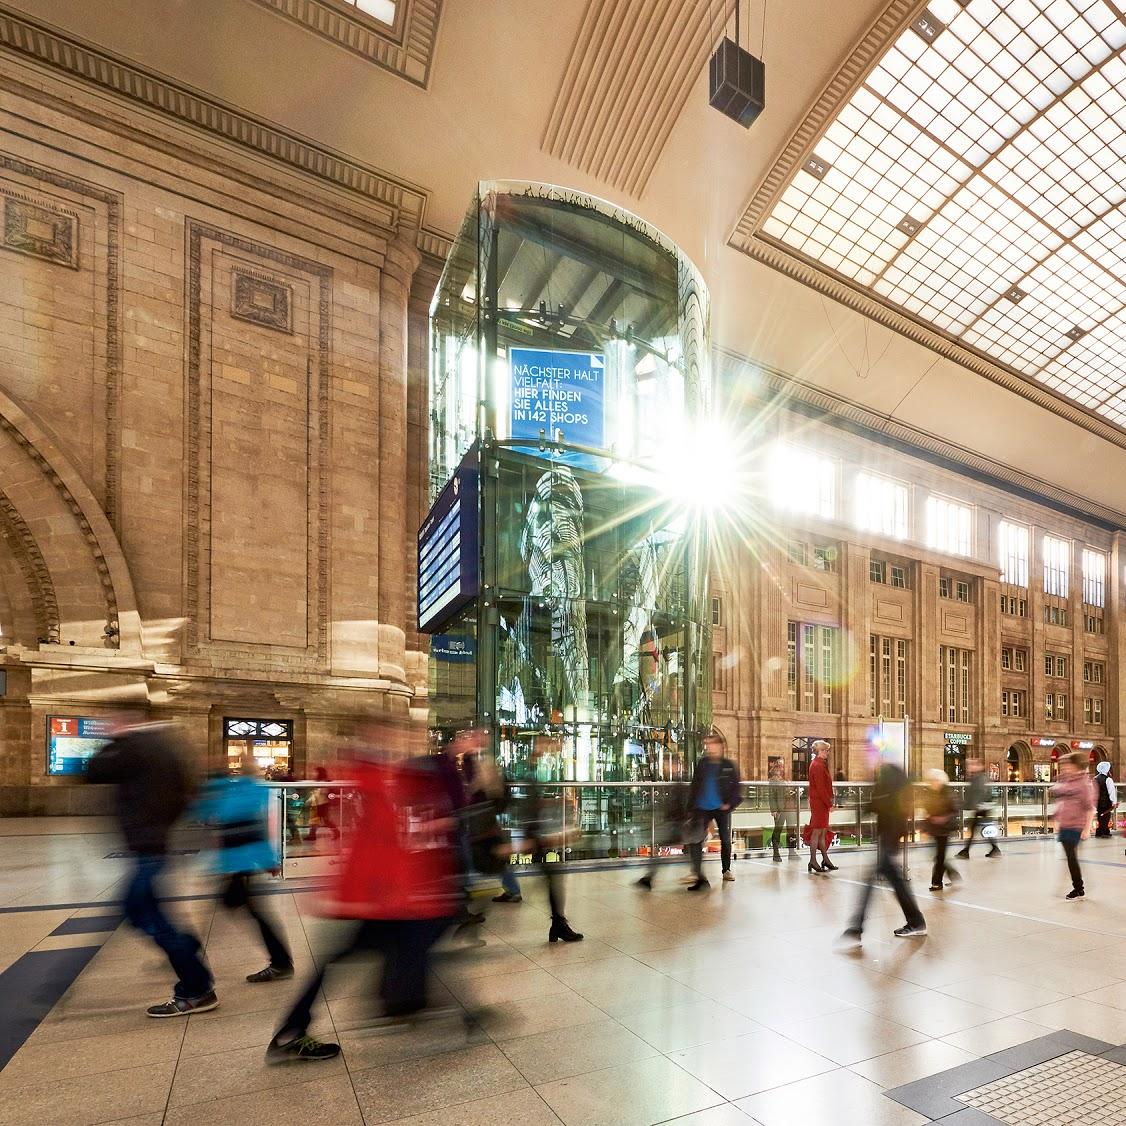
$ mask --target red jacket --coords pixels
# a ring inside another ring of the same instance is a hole
[[[325,904],[326,914],[355,919],[421,919],[449,917],[456,912],[456,867],[453,831],[433,829],[433,823],[454,816],[444,782],[431,759],[410,759],[405,761],[356,763],[350,770],[360,793],[360,815],[336,885]]]
[[[811,762],[808,773],[809,799],[811,812],[815,815],[820,814],[827,815],[833,804],[833,791],[832,780],[826,762],[818,756]]]

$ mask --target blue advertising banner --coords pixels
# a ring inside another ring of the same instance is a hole
[[[561,430],[565,441],[601,449],[605,442],[604,423],[605,354],[560,351],[514,347],[509,350],[511,373],[510,435],[514,438],[539,439],[542,430],[549,440]],[[588,455],[571,453],[562,455],[561,460],[599,469],[598,460]]]

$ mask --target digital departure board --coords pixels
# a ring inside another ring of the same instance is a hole
[[[432,632],[438,629],[477,594],[479,589],[478,484],[478,466],[477,451],[475,446],[468,452],[455,473],[433,505],[418,534],[418,629],[422,632]]]

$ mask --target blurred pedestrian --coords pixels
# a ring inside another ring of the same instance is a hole
[[[472,871],[483,876],[500,879],[503,891],[493,898],[493,902],[517,903],[523,900],[510,863],[511,845],[498,819],[508,806],[511,798],[510,788],[493,755],[488,732],[479,727],[458,733],[454,741],[460,758],[466,793],[466,806],[463,814],[469,845],[469,857]]]
[[[692,824],[689,839],[695,881],[687,887],[687,891],[698,891],[711,887],[702,870],[704,844],[711,822],[715,823],[721,844],[721,859],[722,879],[729,883],[735,878],[731,870],[731,813],[742,801],[741,784],[736,763],[723,755],[724,744],[721,736],[713,732],[703,739],[703,756],[697,763],[689,790],[688,803]]]
[[[656,848],[650,858],[650,863],[645,874],[636,881],[638,886],[650,890],[659,868],[659,852],[661,848],[671,849],[684,844],[686,835],[685,827],[688,810],[685,786],[678,785],[656,792],[664,798],[659,815],[655,809],[654,814],[658,821],[656,833]]]
[[[905,915],[905,925],[892,932],[899,937],[924,937],[927,932],[925,920],[906,880],[898,858],[901,842],[906,834],[913,801],[911,785],[901,766],[887,755],[878,766],[870,801],[871,807],[876,816],[877,849],[875,865],[864,886],[851,922],[842,937],[842,945],[860,945],[868,905],[874,884],[882,876],[890,884]]]
[[[785,783],[783,764],[780,760],[773,760],[768,770],[768,804],[773,822],[772,840],[773,852],[773,862],[781,862],[780,843],[781,837],[785,834],[788,849],[792,852],[796,851],[797,842],[795,830],[796,817],[793,809],[794,789]]]
[[[1078,858],[1079,843],[1090,834],[1091,821],[1095,811],[1095,800],[1087,770],[1086,758],[1082,752],[1075,751],[1062,757],[1059,762],[1059,777],[1052,789],[1052,797],[1055,804],[1054,816],[1057,824],[1058,838],[1064,850],[1072,883],[1072,889],[1064,898],[1071,900],[1086,896]]]
[[[834,803],[833,784],[828,765],[830,745],[826,740],[818,740],[813,743],[815,757],[809,766],[808,777],[810,813],[810,857],[807,870],[815,873],[836,871],[837,867],[828,859],[828,851],[830,834],[829,825],[830,812]],[[819,863],[816,856],[820,849],[822,859]]]
[[[293,959],[277,923],[265,906],[265,898],[254,893],[253,885],[263,872],[276,871],[280,862],[268,834],[268,807],[270,791],[259,778],[259,768],[251,754],[243,754],[237,775],[224,774],[207,781],[194,810],[195,818],[216,828],[218,841],[209,861],[209,870],[226,878],[219,900],[227,910],[245,910],[258,928],[270,962],[262,969],[246,976],[249,983],[262,983],[293,977]]]
[[[307,839],[312,843],[316,842],[318,834],[321,830],[327,830],[338,843],[341,837],[341,831],[333,815],[333,799],[339,800],[339,791],[329,787],[330,778],[326,767],[319,766],[315,769],[314,780],[321,784],[311,794],[309,800],[309,831]]]
[[[1100,761],[1096,767],[1096,775],[1094,781],[1096,797],[1097,828],[1096,837],[1110,839],[1111,835],[1110,822],[1117,805],[1117,793],[1116,786],[1110,775],[1111,765],[1109,761]]]
[[[534,863],[546,880],[551,918],[548,938],[550,942],[562,941],[569,942],[582,941],[584,936],[571,927],[566,917],[564,886],[565,865],[562,858],[557,861],[548,861],[549,854],[562,847],[562,827],[556,820],[557,801],[549,800],[538,775],[547,752],[544,740],[538,740],[529,759],[527,779],[523,782],[524,798],[514,804],[515,816],[523,836],[530,846]]]
[[[964,846],[957,854],[958,858],[969,859],[975,832],[981,827],[983,842],[985,838],[984,826],[992,819],[992,805],[985,763],[979,759],[970,759],[967,764],[969,783],[964,794],[964,810],[973,810],[969,836]],[[1001,856],[1001,850],[993,838],[987,857],[994,858]]]
[[[359,949],[375,950],[384,955],[380,991],[385,1019],[397,1022],[411,1018],[426,1008],[430,950],[453,921],[458,905],[457,819],[435,755],[413,755],[407,725],[383,722],[369,732],[370,745],[349,764],[360,796],[359,820],[334,889],[323,907],[327,915],[355,922],[350,934],[320,965],[280,1024],[266,1051],[267,1062],[327,1060],[339,1055],[339,1044],[323,1043],[308,1035],[312,1008],[320,992],[326,967]]]
[[[957,814],[957,810],[947,774],[940,769],[931,769],[926,773],[927,789],[923,799],[926,813],[925,829],[935,842],[935,854],[932,870],[930,891],[941,891],[947,876],[953,881],[960,878],[958,873],[946,859],[948,842]]]
[[[179,930],[165,913],[158,897],[158,882],[168,863],[169,832],[190,804],[194,788],[188,767],[177,745],[170,724],[123,722],[112,739],[89,760],[86,777],[90,783],[116,785],[116,814],[127,845],[134,857],[134,870],[124,897],[124,916],[136,928],[149,936],[166,954],[177,978],[170,1001],[147,1008],[147,1015],[156,1018],[176,1017],[215,1009],[219,1003],[213,988],[213,977],[202,956],[200,942],[194,934]]]

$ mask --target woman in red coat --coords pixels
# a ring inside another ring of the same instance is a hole
[[[816,873],[835,871],[837,867],[828,859],[829,814],[833,804],[833,786],[828,764],[830,745],[827,741],[819,740],[812,745],[816,755],[810,765],[808,775],[810,811],[810,859],[807,870]],[[817,853],[820,848],[822,863],[817,862]]]

